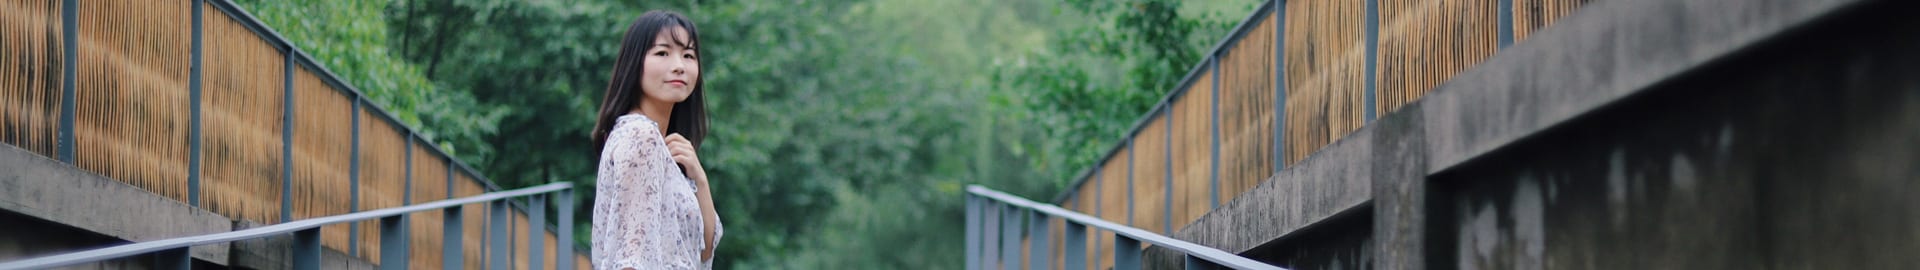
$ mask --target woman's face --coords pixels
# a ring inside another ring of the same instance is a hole
[[[693,83],[700,77],[700,69],[697,51],[688,45],[698,45],[692,43],[685,28],[674,26],[656,34],[655,42],[646,52],[642,66],[642,75],[639,85],[646,99],[656,102],[672,104],[686,100],[694,89]]]

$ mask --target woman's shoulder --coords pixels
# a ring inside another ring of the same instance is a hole
[[[643,115],[639,114],[628,114],[617,117],[615,125],[615,133],[620,133],[620,131],[629,131],[633,133],[624,135],[641,135],[654,133],[658,133],[658,128],[657,124]]]

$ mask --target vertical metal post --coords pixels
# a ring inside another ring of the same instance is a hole
[[[546,201],[544,193],[539,195],[533,195],[528,197],[530,207],[529,212],[529,243],[527,252],[529,253],[529,269],[541,269],[544,265],[544,236],[546,232],[546,226],[545,205]]]
[[[1053,260],[1049,253],[1052,247],[1049,241],[1049,233],[1050,227],[1048,223],[1049,219],[1046,215],[1038,211],[1032,210],[1028,210],[1029,215],[1027,223],[1030,231],[1028,250],[1028,269],[1038,269],[1042,270],[1049,269]]]
[[[1189,255],[1184,256],[1184,269],[1189,270],[1214,270],[1223,268],[1220,265],[1189,254]]]
[[[1000,222],[1002,218],[1000,214],[1001,206],[996,202],[986,198],[982,197],[977,199],[980,203],[979,206],[982,211],[982,221],[981,225],[984,231],[981,239],[982,243],[981,250],[983,254],[979,263],[983,264],[981,269],[1000,269],[999,263],[1001,235],[1003,229]]]
[[[978,199],[970,193],[963,194],[965,207],[964,239],[965,247],[965,269],[970,270],[976,270],[980,269],[980,261],[981,227],[980,221],[982,222]]]
[[[1125,224],[1132,227],[1134,223],[1134,217],[1135,169],[1135,156],[1139,155],[1135,146],[1135,138],[1129,137],[1126,141],[1128,151],[1127,164],[1128,168],[1127,172],[1126,195],[1126,219]]]
[[[321,267],[321,243],[320,232],[321,228],[315,227],[294,232],[294,245],[292,248],[292,267],[296,270],[319,270]]]
[[[402,205],[412,205],[411,201],[413,186],[413,164],[414,144],[417,137],[409,131],[405,137],[403,149],[403,155],[404,159],[403,164],[404,178],[402,194],[403,196],[403,201]],[[396,121],[393,125],[399,126],[398,128],[405,131],[407,129]]]
[[[63,0],[61,13],[63,34],[62,91],[60,123],[57,136],[56,156],[62,163],[75,164],[75,152],[76,92],[75,87],[77,67],[77,18],[78,0]]]
[[[462,216],[462,211],[463,206],[454,206],[443,209],[443,260],[442,265],[444,269],[466,269],[462,266],[464,253],[462,249],[464,232]]]
[[[443,209],[443,260],[442,265],[444,269],[464,269],[464,254],[463,249],[464,235],[462,206],[454,206]],[[454,164],[451,157],[442,157],[447,167],[444,179],[445,193],[449,199],[458,197],[455,192],[454,169]]]
[[[398,215],[380,218],[381,241],[380,256],[380,269],[387,270],[403,270],[408,268],[408,253],[407,214]]]
[[[1091,196],[1095,199],[1091,209],[1094,217],[1098,218],[1102,217],[1102,210],[1100,206],[1101,197],[1104,193],[1103,184],[1104,180],[1101,176],[1101,171],[1103,171],[1105,160],[1102,160],[1101,163],[1095,164],[1091,176],[1087,180],[1094,187],[1090,194],[1075,194],[1074,197],[1083,196]],[[1079,209],[1083,211],[1090,206],[1080,205]],[[1068,201],[1077,205],[1077,201]]]
[[[1286,1],[1280,0],[1274,4],[1275,36],[1274,82],[1275,92],[1273,119],[1273,172],[1278,173],[1284,169],[1286,160],[1285,147],[1285,128],[1286,124],[1285,113],[1287,92],[1285,70],[1285,57]]]
[[[190,117],[187,178],[188,194],[188,205],[199,207],[201,199],[202,144],[203,137],[202,132],[202,102],[203,98],[202,81],[204,65],[203,58],[203,0],[193,0],[191,10],[192,39],[191,44],[189,87]]]
[[[186,270],[192,268],[191,259],[189,248],[185,247],[181,247],[157,252],[153,255],[156,260],[154,264],[156,269],[175,270]]]
[[[1021,230],[1022,224],[1021,220],[1023,215],[1022,209],[1010,204],[1003,204],[1001,213],[1002,217],[1002,225],[1004,232],[1002,235],[1001,251],[1002,259],[1001,265],[1006,268],[1018,268],[1022,259],[1021,246],[1021,240],[1023,235]]]
[[[1163,163],[1164,169],[1162,207],[1163,234],[1171,234],[1172,230],[1172,215],[1174,192],[1173,194],[1174,186],[1173,147],[1173,139],[1174,124],[1173,109],[1174,103],[1170,102],[1166,103],[1163,117],[1167,120],[1163,144],[1164,148],[1163,155]]]
[[[1086,225],[1070,221],[1066,222],[1064,242],[1065,240],[1064,270],[1083,270],[1087,269],[1086,233]]]
[[[574,245],[573,236],[573,214],[574,216],[572,193],[575,189],[571,188],[557,192],[557,206],[559,223],[557,238],[560,242],[555,244],[558,253],[556,256],[556,269],[561,270],[574,269],[573,250]]]
[[[1513,13],[1515,12],[1513,5],[1513,0],[1498,0],[1496,12],[1497,14],[1497,27],[1498,49],[1504,49],[1510,46],[1515,42],[1514,21]]]
[[[510,251],[511,240],[509,235],[508,218],[510,207],[506,199],[491,201],[491,209],[489,228],[491,232],[489,239],[489,246],[491,253],[491,259],[489,265],[492,269],[501,270],[509,269],[511,256]]]
[[[454,171],[457,164],[452,156],[442,156],[445,170],[444,176],[445,186],[445,193],[447,198],[456,198],[456,187],[455,174],[459,172]]]
[[[1378,51],[1379,19],[1378,0],[1365,0],[1365,58],[1364,105],[1364,123],[1369,123],[1376,118],[1376,84]]]
[[[352,124],[351,130],[349,180],[349,212],[359,212],[360,165],[361,161],[360,148],[361,135],[360,128],[360,118],[363,100],[358,96],[353,96],[352,111],[350,116]],[[360,245],[359,222],[349,222],[349,238],[348,253],[358,257],[358,250]]]
[[[1113,264],[1113,270],[1137,270],[1141,269],[1142,257],[1141,245],[1139,240],[1133,239],[1123,235],[1115,234]]]
[[[413,186],[413,148],[412,146],[415,140],[412,133],[408,132],[404,138],[405,142],[403,147],[404,159],[403,163],[404,179],[402,192],[403,198],[402,205],[412,205],[411,201]],[[410,229],[406,218],[409,214],[403,214],[398,216],[398,226],[401,231],[399,244],[402,249],[398,252],[402,257],[406,256],[407,245],[408,239],[407,230]],[[387,241],[385,232],[390,230],[385,223],[387,219],[383,218],[382,222],[383,244],[382,250],[383,254],[382,269],[406,269],[408,265],[403,259],[401,264],[395,265],[396,268],[389,268],[386,266],[393,265],[386,258],[388,250]],[[401,125],[396,121],[391,124],[397,125]],[[402,130],[407,130],[403,127],[398,128]]]
[[[1220,188],[1221,136],[1220,109],[1220,89],[1222,68],[1219,61],[1225,53],[1224,50],[1214,54],[1208,61],[1212,71],[1211,95],[1210,130],[1211,154],[1210,165],[1210,192],[1209,209],[1218,208],[1221,192]]]
[[[292,184],[294,160],[292,153],[293,135],[295,123],[295,101],[294,88],[295,52],[296,48],[289,44],[284,47],[283,90],[282,160],[281,223],[290,222],[292,218]]]

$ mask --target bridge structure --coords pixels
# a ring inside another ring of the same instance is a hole
[[[1256,9],[1092,167],[1086,168],[1062,194],[1047,201],[1059,211],[1002,199],[991,189],[968,190],[968,202],[990,201],[969,219],[971,256],[974,268],[1101,269],[1241,268],[1196,256],[1213,250],[1287,269],[1900,269],[1920,267],[1920,243],[1920,165],[1920,75],[1920,24],[1904,11],[1920,10],[1909,2],[1857,0],[1273,0]]]
[[[0,111],[0,217],[0,263],[106,247],[194,242],[182,252],[154,252],[64,265],[68,267],[123,268],[371,269],[448,268],[533,269],[588,268],[586,249],[574,244],[571,224],[574,189],[508,192],[422,136],[272,29],[227,0],[99,1],[61,0],[0,0]],[[411,213],[388,210],[455,201],[464,202]],[[265,228],[292,228],[312,224],[314,230],[257,230]],[[237,237],[269,232],[266,237]]]

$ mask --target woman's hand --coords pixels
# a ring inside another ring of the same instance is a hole
[[[675,163],[682,165],[688,177],[703,185],[707,184],[707,177],[703,166],[698,157],[696,149],[685,137],[677,133],[673,133],[664,137],[666,145]]]
[[[703,227],[704,248],[700,254],[701,261],[710,262],[719,237],[718,232],[718,216],[713,204],[708,183],[708,178],[699,159],[694,145],[682,135],[675,133],[664,137],[667,146],[674,161],[682,166],[688,177],[694,181],[696,186],[696,197],[700,204]]]

